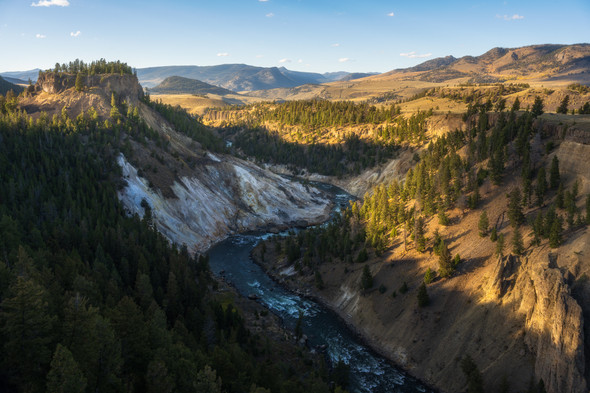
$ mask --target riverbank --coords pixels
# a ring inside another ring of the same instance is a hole
[[[382,357],[361,342],[355,334],[333,313],[326,308],[304,296],[299,296],[287,290],[269,277],[261,266],[257,265],[250,256],[250,251],[262,240],[273,235],[266,233],[258,233],[234,236],[214,246],[209,253],[211,271],[218,276],[223,275],[226,281],[234,286],[242,297],[251,297],[279,317],[289,331],[295,331],[300,313],[304,315],[301,325],[302,333],[308,337],[309,345],[313,348],[325,348],[326,353],[334,363],[343,359],[350,367],[350,391],[361,393],[389,393],[393,389],[400,393],[414,393],[431,391],[421,383],[392,365],[386,358]]]
[[[378,338],[359,328],[358,323],[351,315],[345,312],[321,293],[317,288],[308,281],[295,279],[296,273],[292,267],[289,267],[286,261],[276,265],[271,262],[277,260],[276,255],[266,258],[265,256],[269,255],[269,251],[262,251],[263,247],[268,250],[267,246],[263,246],[263,241],[251,250],[250,255],[253,262],[262,268],[267,275],[276,283],[286,290],[295,294],[303,298],[308,299],[319,304],[328,311],[346,327],[356,338],[361,343],[371,351],[390,362],[392,366],[400,370],[412,378],[417,380],[428,389],[434,392],[443,392],[440,388],[425,380],[394,360],[389,352],[385,351]],[[284,274],[287,272],[291,274]]]

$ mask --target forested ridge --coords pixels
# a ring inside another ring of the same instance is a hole
[[[226,297],[222,302],[215,290],[217,285],[210,274],[206,256],[190,256],[185,247],[173,246],[153,228],[150,205],[143,203],[144,217],[128,216],[115,193],[120,186],[120,171],[115,158],[120,151],[131,154],[128,137],[143,143],[151,139],[164,149],[168,145],[137,116],[136,108],[119,102],[114,96],[110,120],[100,122],[94,111],[89,110],[73,119],[65,111],[51,118],[43,114],[35,120],[18,109],[18,97],[0,97],[0,340],[0,390],[20,392],[116,392],[120,391],[155,392],[267,392],[329,392],[327,369],[308,355],[278,348],[272,340],[248,331],[241,312]]]
[[[302,169],[315,173],[340,177],[351,174],[359,174],[362,170],[379,165],[394,157],[402,144],[423,144],[426,140],[426,119],[433,113],[430,111],[417,113],[407,117],[400,114],[399,107],[393,106],[378,108],[365,103],[335,102],[316,100],[286,102],[279,104],[259,104],[241,109],[243,115],[237,124],[223,128],[221,132],[224,137],[232,139],[235,147],[245,155],[255,158],[258,162],[285,165],[296,173]],[[329,140],[332,127],[353,127],[336,133],[340,136],[337,141]],[[361,136],[353,130],[357,125],[371,128],[369,137]],[[273,128],[280,128],[285,125],[294,126],[295,130],[287,137],[284,130],[278,131]],[[267,126],[268,122],[279,126],[271,128]]]
[[[568,233],[590,223],[590,196],[585,196],[585,211],[577,207],[581,198],[576,181],[569,189],[565,188],[560,177],[559,162],[556,156],[549,162],[544,156],[536,162],[532,161],[531,145],[535,137],[544,139],[540,129],[534,126],[534,118],[544,111],[540,97],[534,110],[518,114],[514,111],[495,113],[496,120],[492,125],[486,104],[475,104],[465,116],[467,130],[451,132],[431,142],[418,158],[416,165],[408,171],[404,181],[376,186],[359,201],[352,202],[339,218],[326,226],[305,230],[285,240],[273,239],[275,249],[292,263],[300,274],[313,276],[317,287],[322,289],[323,281],[318,269],[321,264],[334,260],[346,263],[365,263],[371,255],[379,256],[392,247],[402,246],[422,253],[432,249],[439,259],[439,272],[431,272],[425,280],[431,282],[435,275],[446,277],[453,275],[462,257],[449,254],[447,242],[438,232],[427,233],[425,223],[433,219],[441,226],[451,225],[448,212],[452,208],[481,209],[482,199],[479,189],[486,181],[499,188],[508,180],[518,178],[518,186],[508,190],[507,215],[512,228],[512,244],[505,244],[503,235],[497,235],[495,223],[490,223],[485,210],[481,212],[479,224],[480,236],[490,236],[490,242],[496,242],[496,254],[510,253],[517,255],[524,253],[524,243],[521,232],[523,226],[532,229],[532,247],[539,245],[546,240],[551,248],[558,248]],[[546,142],[546,155],[555,147],[549,138]],[[359,288],[367,289],[371,287],[365,278]]]
[[[222,139],[209,128],[204,125],[195,117],[186,112],[185,110],[179,107],[174,107],[168,104],[165,104],[160,101],[151,101],[149,95],[143,100],[173,125],[176,130],[188,136],[192,139],[200,143],[202,147],[208,150],[218,152],[225,152],[225,145]]]

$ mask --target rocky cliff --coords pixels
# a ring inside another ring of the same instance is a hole
[[[74,89],[76,75],[64,73],[45,72],[39,75],[33,94],[28,94],[20,100],[19,106],[36,119],[43,111],[50,117],[54,115],[60,116],[64,109],[71,119],[75,119],[82,111],[86,112],[92,107],[97,113],[98,117],[102,120],[108,119],[111,106],[111,96],[114,92],[119,103],[123,102],[137,106],[141,104],[141,100],[144,94],[142,89],[134,75],[127,75],[111,74],[83,76],[84,88],[80,93]]]
[[[130,101],[136,101],[143,96],[143,90],[139,84],[136,76],[132,75],[105,74],[103,75],[83,75],[83,80],[84,90],[89,91],[96,90],[97,94],[101,90],[108,93],[115,92],[122,96],[128,97]],[[45,72],[40,75],[35,86],[37,91],[42,91],[51,94],[59,94],[75,87],[76,74]]]
[[[543,380],[547,392],[588,392],[590,309],[590,231],[587,227],[568,229],[564,234],[565,241],[558,249],[551,249],[545,241],[540,247],[531,245],[532,234],[529,226],[524,228],[525,254],[519,257],[510,254],[512,230],[505,217],[507,204],[506,191],[521,184],[512,179],[502,187],[482,187],[483,208],[500,233],[506,235],[506,257],[495,257],[495,243],[478,235],[478,221],[481,210],[471,211],[456,209],[450,213],[451,226],[439,227],[435,218],[427,221],[427,232],[432,233],[436,227],[448,242],[452,254],[459,254],[462,261],[455,276],[445,279],[439,278],[427,286],[431,304],[423,309],[417,306],[417,292],[427,269],[438,270],[438,257],[431,251],[421,254],[397,241],[384,256],[370,258],[368,264],[374,280],[373,289],[365,292],[359,290],[363,266],[359,264],[345,264],[338,261],[323,263],[318,267],[326,289],[318,290],[314,284],[314,277],[294,275],[283,256],[265,255],[268,270],[288,286],[317,298],[336,312],[377,350],[414,375],[446,392],[465,391],[466,383],[459,362],[467,354],[474,359],[483,376],[486,391],[498,391],[506,380],[510,391],[526,391],[531,381]],[[562,180],[568,188],[577,180],[579,187],[578,209],[582,210],[585,196],[590,190],[590,145],[579,143],[586,140],[585,130],[560,126],[553,129],[557,148],[543,160],[549,164],[554,154],[559,158]],[[404,282],[408,284],[408,293],[399,292]]]
[[[234,233],[258,229],[283,228],[296,225],[305,226],[322,222],[328,218],[330,210],[330,201],[318,190],[286,179],[241,160],[226,156],[215,156],[210,154],[209,159],[190,175],[175,180],[172,186],[173,196],[164,197],[161,191],[150,188],[148,180],[139,176],[136,169],[127,161],[123,155],[119,156],[119,163],[123,170],[123,177],[127,184],[118,194],[128,211],[143,216],[145,211],[141,204],[144,198],[151,208],[154,224],[170,241],[180,245],[186,244],[192,252],[202,252],[214,243]]]

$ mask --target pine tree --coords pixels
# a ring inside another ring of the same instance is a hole
[[[399,290],[401,294],[404,294],[408,292],[409,288],[406,281],[405,280],[401,286],[400,286]]]
[[[175,382],[171,376],[164,360],[157,358],[151,361],[148,365],[145,378],[146,380],[147,389],[146,393],[174,393],[176,385]]]
[[[85,373],[88,378],[89,391],[97,391],[104,392],[119,391],[122,389],[120,375],[123,362],[121,351],[121,344],[108,320],[99,315],[94,318],[92,329],[89,333],[92,337],[92,350],[87,353],[90,369],[85,369]]]
[[[426,284],[431,284],[434,278],[434,273],[429,267],[425,273],[423,281]]]
[[[561,219],[557,216],[553,221],[549,235],[549,244],[551,248],[557,248],[561,245],[562,239],[562,228]]]
[[[516,97],[514,102],[513,103],[511,110],[514,111],[519,111],[520,109],[520,101],[518,97]]]
[[[492,229],[490,237],[490,239],[492,242],[496,242],[498,238],[498,235],[497,230],[495,226],[493,226]]]
[[[115,94],[116,93],[112,92],[111,100],[111,104],[110,117],[114,120],[118,120],[120,117],[121,116],[118,108],[116,99]]]
[[[537,245],[540,245],[541,241],[541,239],[543,236],[543,216],[541,212],[538,212],[535,218],[533,225],[534,238],[533,242]]]
[[[58,344],[55,351],[51,364],[51,368],[47,376],[47,393],[81,393],[85,391],[87,382],[72,354],[68,349],[60,344]]]
[[[496,255],[500,257],[503,257],[504,247],[504,234],[502,233],[501,232],[498,236],[498,238],[496,244]]]
[[[535,190],[537,201],[538,206],[542,206],[547,189],[547,185],[545,168],[542,166],[539,170],[537,176],[537,182]]]
[[[364,265],[361,280],[361,289],[366,290],[367,290],[373,287],[373,278],[370,270],[368,265]]]
[[[439,246],[440,253],[439,258],[439,275],[442,277],[447,277],[451,275],[453,271],[453,265],[450,253],[446,244],[444,240],[441,239]]]
[[[483,380],[480,372],[477,366],[472,358],[467,354],[461,361],[461,368],[467,380],[468,389],[467,392],[470,393],[484,393],[483,384]]]
[[[569,95],[566,95],[561,102],[558,108],[557,108],[556,112],[562,114],[567,114],[569,102]]]
[[[83,76],[81,72],[78,72],[76,77],[75,84],[75,90],[79,92],[81,92],[84,88],[84,81]]]
[[[442,207],[440,207],[438,213],[438,220],[440,225],[444,226],[448,226],[450,222],[448,215],[446,213],[445,209]]]
[[[505,161],[503,149],[497,148],[493,153],[490,159],[489,166],[490,164],[490,177],[494,185],[498,185],[502,184],[502,182],[504,171],[504,161]]]
[[[485,210],[483,210],[480,216],[478,224],[479,232],[480,236],[483,237],[487,236],[489,227],[489,222],[487,214]]]
[[[564,193],[564,189],[562,184],[560,181],[558,188],[556,196],[556,201],[555,203],[558,208],[563,209],[564,207],[565,200]]]
[[[419,307],[426,307],[430,302],[429,295],[428,295],[425,283],[424,282],[420,285],[417,296],[418,302]]]
[[[221,377],[217,377],[216,371],[212,369],[208,364],[200,371],[199,371],[196,377],[196,384],[194,387],[194,392],[222,393],[222,382]]]
[[[533,118],[535,118],[543,114],[545,112],[543,111],[544,105],[542,97],[536,96],[534,102],[533,106],[531,110],[531,115],[532,113]]]
[[[524,249],[523,241],[521,232],[520,231],[519,227],[515,227],[514,229],[512,241],[512,252],[516,255],[520,255],[523,253]]]
[[[420,216],[415,220],[414,233],[414,238],[416,250],[419,252],[423,252],[425,251],[426,241],[424,230],[424,222],[422,217]]]
[[[47,300],[48,296],[43,287],[30,279],[20,276],[8,291],[13,295],[3,300],[0,308],[1,312],[0,319],[4,321],[3,326],[4,340],[5,365],[18,382],[24,386],[38,385],[43,383],[44,376],[43,371],[50,363],[51,353],[49,346],[52,341],[52,329],[55,319],[50,313]]]
[[[559,161],[557,157],[557,155],[555,155],[552,160],[550,171],[550,185],[551,189],[555,189],[559,186],[560,182]]]
[[[515,227],[520,226],[524,221],[524,215],[522,211],[522,200],[521,193],[519,188],[515,188],[509,193],[508,198],[509,198],[508,205],[508,216],[510,220],[512,226]]]

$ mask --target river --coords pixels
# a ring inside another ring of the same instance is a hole
[[[382,393],[387,392],[432,392],[418,381],[391,365],[391,363],[365,346],[334,313],[313,301],[299,296],[287,290],[270,278],[263,269],[250,258],[250,252],[260,241],[274,235],[269,233],[254,233],[233,236],[217,244],[209,250],[210,266],[214,274],[218,276],[222,275],[226,281],[235,287],[243,296],[256,295],[261,303],[274,313],[281,317],[286,327],[293,330],[302,311],[302,332],[309,338],[308,343],[313,347],[325,345],[327,354],[333,363],[342,360],[350,365],[350,382],[349,391]],[[333,194],[336,207],[335,211],[349,200],[350,195],[334,187],[324,185],[320,187]]]

